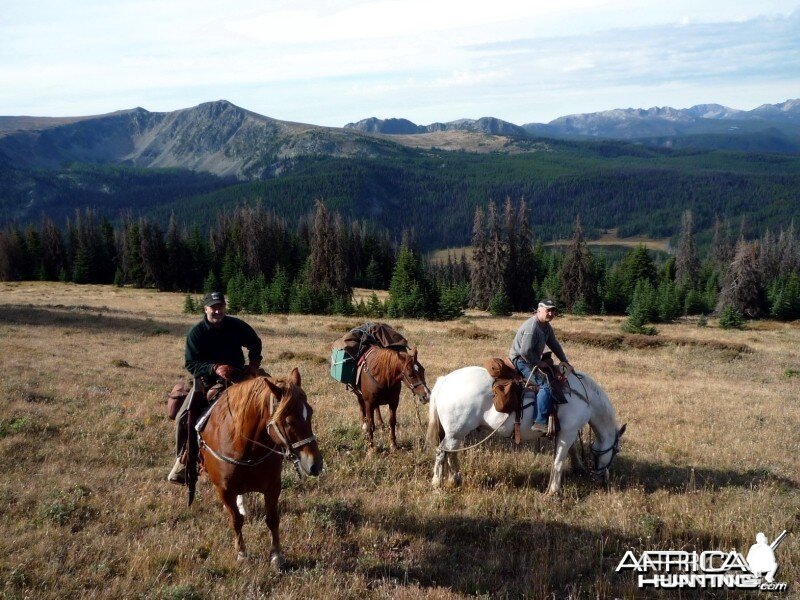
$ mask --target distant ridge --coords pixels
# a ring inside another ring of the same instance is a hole
[[[425,126],[416,124],[406,119],[378,119],[374,117],[353,123],[347,123],[344,128],[368,133],[378,133],[390,135],[419,134],[453,131],[463,131],[513,137],[528,137],[528,133],[523,127],[492,117],[485,117],[476,120],[470,119],[462,119],[445,123],[438,122]]]
[[[17,129],[0,133],[0,156],[18,168],[55,168],[71,162],[115,163],[147,168],[176,167],[243,179],[262,178],[279,174],[287,162],[306,155],[342,156],[380,156],[388,151],[386,143],[339,129],[276,120],[238,107],[227,101],[221,100],[167,113],[155,113],[139,108],[93,117],[70,118],[65,122],[49,119],[0,117],[0,122]]]
[[[68,117],[0,116],[0,165],[17,169],[59,168],[72,163],[116,164],[147,168],[180,168],[243,180],[264,179],[279,176],[305,157],[350,158],[394,157],[406,152],[433,148],[480,153],[492,152],[511,153],[541,151],[551,143],[540,138],[622,140],[655,147],[741,150],[748,152],[800,153],[800,99],[743,111],[716,104],[703,104],[684,109],[657,107],[646,109],[620,109],[561,117],[546,124],[529,123],[521,126],[492,117],[418,125],[404,118],[379,119],[374,117],[338,128],[276,120],[220,100],[170,112],[152,112],[140,107],[96,116]]]

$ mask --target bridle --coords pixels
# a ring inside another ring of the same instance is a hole
[[[424,399],[427,396],[429,399],[431,391],[425,382],[421,380],[416,382],[412,381],[411,377],[406,374],[405,369],[401,370],[401,380],[415,397],[419,399],[420,403],[425,404],[429,401]],[[381,384],[373,373],[369,366],[369,364],[365,357],[364,362],[364,370],[372,379],[376,385],[381,386]],[[417,387],[423,387],[426,392],[426,396],[420,396],[416,392]],[[419,365],[418,361],[414,358],[414,365]],[[368,358],[369,351],[367,351],[367,356]]]
[[[404,370],[402,373],[402,378],[403,382],[415,397],[417,397],[422,404],[425,404],[429,401],[424,398],[430,397],[431,391],[425,382],[421,379],[414,383]],[[423,387],[427,395],[419,396],[415,390],[419,387]],[[419,365],[418,361],[414,360],[414,365]]]
[[[589,448],[592,455],[591,466],[587,466],[590,476],[596,479],[603,479],[609,470],[614,458],[620,451],[620,430],[616,429],[615,434],[615,438],[611,446],[603,450],[599,450],[595,449],[594,444],[591,442]],[[583,376],[574,371],[574,374],[580,383],[584,391],[585,396],[583,396],[576,390],[570,388],[578,397],[591,407],[592,403],[589,398],[589,394],[583,382]],[[596,468],[595,467],[601,457],[611,452],[611,457],[608,462],[604,467]],[[583,448],[583,441],[579,431],[581,447]]]
[[[280,401],[273,393],[271,397],[272,401],[271,410],[272,417],[268,422],[265,429],[267,434],[276,446],[282,446],[283,452],[279,451],[272,447],[246,437],[243,439],[267,450],[265,454],[259,458],[246,460],[233,458],[219,453],[213,449],[203,440],[198,430],[199,446],[221,461],[239,466],[251,467],[256,466],[264,462],[273,455],[277,455],[292,461],[298,476],[302,476],[302,471],[300,466],[301,458],[296,451],[304,446],[316,441],[317,437],[313,435],[292,444],[288,439],[284,429],[274,416]],[[273,428],[278,440],[276,441],[271,432]]]
[[[300,464],[301,459],[296,450],[317,440],[314,434],[302,440],[293,443],[289,442],[284,430],[279,422],[273,416],[270,420],[267,424],[266,429],[267,434],[272,438],[270,431],[273,427],[284,450],[282,454],[284,458],[291,460],[299,477],[302,476]],[[277,398],[273,406],[273,415],[275,414],[275,408],[278,403]]]
[[[592,464],[589,468],[589,471],[592,476],[599,479],[604,477],[608,471],[615,457],[620,451],[620,438],[619,429],[615,433],[615,438],[613,444],[604,450],[599,450],[595,449],[594,444],[590,445],[590,450],[592,454]],[[605,466],[597,468],[595,466],[601,457],[611,452],[611,457]]]

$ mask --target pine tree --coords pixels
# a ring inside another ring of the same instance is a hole
[[[226,300],[228,312],[234,314],[243,310],[246,293],[247,278],[242,271],[240,271],[228,280],[226,292]]]
[[[508,298],[505,276],[508,261],[508,249],[497,209],[494,201],[490,201],[487,208],[487,273],[488,295],[490,299],[502,290]]]
[[[66,267],[66,254],[63,238],[61,232],[55,225],[51,219],[43,217],[40,229],[41,233],[40,237],[41,241],[41,257],[44,276],[45,280],[56,280],[60,271]]]
[[[162,229],[155,223],[143,218],[139,221],[140,241],[140,247],[144,285],[153,286],[160,290],[169,290],[168,276],[167,253]]]
[[[657,289],[657,307],[659,320],[663,322],[670,322],[677,318],[681,313],[681,306],[679,300],[676,286],[673,281],[666,279],[662,279]]]
[[[438,303],[436,291],[428,281],[420,261],[409,247],[403,246],[400,250],[389,288],[389,298],[387,304],[387,315],[394,317],[417,317],[434,316]]]
[[[593,259],[584,238],[579,215],[576,219],[573,236],[561,269],[561,300],[567,310],[572,310],[580,298],[586,304],[591,306],[595,303],[596,283],[593,271]]]
[[[144,274],[142,262],[140,229],[138,223],[130,221],[126,223],[125,232],[125,252],[123,258],[123,262],[126,282],[130,283],[135,287],[143,287],[144,283]]]
[[[658,332],[653,328],[645,325],[654,321],[657,317],[657,303],[656,292],[651,283],[646,279],[642,278],[637,283],[631,304],[628,309],[629,318],[622,325],[622,331],[629,333],[635,333],[649,335],[654,335]]]
[[[281,313],[285,313],[289,312],[290,304],[291,282],[285,270],[279,264],[276,268],[271,281],[264,292],[262,307],[263,312]]]
[[[727,269],[734,257],[734,248],[731,238],[730,223],[727,221],[723,224],[717,216],[714,226],[710,254],[710,258],[714,266],[718,269]]]
[[[512,307],[510,299],[504,290],[500,289],[493,297],[489,305],[489,312],[494,316],[509,316],[512,312]]]
[[[700,260],[697,255],[697,249],[695,245],[694,238],[692,211],[686,210],[681,218],[681,231],[678,237],[678,249],[675,255],[675,280],[678,284],[690,288],[696,287],[700,270]]]
[[[308,276],[308,283],[326,288],[341,298],[349,298],[352,292],[349,282],[347,247],[344,229],[341,218],[338,214],[334,216],[333,223],[323,203],[318,199],[311,232]]]
[[[198,308],[194,298],[188,293],[185,297],[183,311],[186,314],[194,314],[198,312]]]
[[[534,255],[534,247],[533,236],[530,224],[530,211],[524,198],[520,201],[517,218],[517,244],[518,248],[517,269],[517,276],[513,284],[513,293],[515,305],[515,309],[523,311],[530,311],[534,304],[534,298],[532,294],[532,284],[537,275],[537,270]]]
[[[751,318],[757,318],[764,315],[766,311],[766,291],[758,268],[759,260],[759,246],[757,242],[748,242],[741,240],[737,245],[735,256],[727,272],[720,294],[717,307],[719,313],[728,308],[741,315]]]
[[[92,259],[87,248],[83,245],[79,245],[73,264],[73,268],[71,280],[76,283],[81,284],[85,284],[90,282],[92,277]]]
[[[203,293],[208,293],[221,290],[223,286],[222,286],[220,281],[217,277],[213,270],[209,270],[207,276],[203,282],[202,289]]]
[[[489,261],[483,209],[476,207],[473,224],[472,243],[473,252],[471,272],[471,305],[482,310],[486,309],[491,299],[489,280]]]

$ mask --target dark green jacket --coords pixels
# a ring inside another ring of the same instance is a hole
[[[187,335],[185,351],[185,367],[193,376],[214,375],[214,364],[226,364],[241,369],[245,364],[242,346],[249,350],[249,362],[261,361],[262,342],[252,327],[239,319],[226,315],[218,328],[214,328],[205,318],[191,329]]]

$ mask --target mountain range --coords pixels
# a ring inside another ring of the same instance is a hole
[[[530,142],[543,139],[609,139],[630,141],[654,147],[722,149],[765,152],[800,153],[800,99],[744,111],[709,103],[688,108],[621,109],[561,117],[546,124],[528,123],[521,126],[490,117],[420,125],[403,118],[380,119],[371,118],[337,128],[275,120],[238,107],[223,100],[171,112],[152,112],[139,108],[90,117],[20,117],[0,116],[0,162],[18,168],[53,168],[74,162],[126,165],[145,168],[183,168],[246,180],[269,178],[283,173],[295,158],[306,156],[349,157],[387,157],[402,152],[402,148],[437,148],[478,152],[495,151],[510,153],[542,149]]]
[[[717,214],[736,220],[747,217],[755,229],[774,228],[797,216],[800,199],[800,103],[797,99],[744,112],[711,104],[680,110],[668,108],[628,109],[564,117],[547,124],[515,125],[495,118],[467,119],[421,126],[404,119],[369,119],[337,128],[275,120],[221,100],[171,112],[152,112],[139,108],[85,117],[0,117],[0,223],[37,221],[43,213],[62,221],[86,205],[115,220],[131,211],[165,222],[173,212],[187,222],[211,222],[219,211],[241,204],[259,204],[291,219],[305,215],[321,197],[343,216],[369,220],[396,233],[413,227],[426,248],[468,243],[474,209],[492,200],[524,198],[535,207],[538,232],[543,239],[567,235],[578,213],[588,232],[619,227],[621,235],[645,234],[663,238],[676,232],[682,210],[693,209],[698,229],[710,229]]]
[[[490,117],[475,120],[463,119],[447,123],[434,123],[430,125],[417,125],[407,119],[395,118],[381,120],[374,117],[345,125],[345,128],[364,132],[397,135],[425,134],[440,131],[466,131],[521,138],[534,136],[561,139],[608,139],[633,141],[656,147],[692,147],[710,149],[731,149],[749,151],[800,153],[800,99],[793,99],[779,104],[766,104],[749,111],[735,109],[716,104],[702,104],[683,109],[653,107],[649,109],[616,109],[601,112],[563,116],[546,123],[529,123],[518,125]]]

